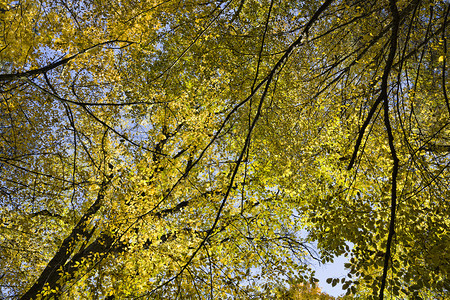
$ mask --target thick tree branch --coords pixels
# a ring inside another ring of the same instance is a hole
[[[86,264],[91,263],[98,264],[92,261],[91,262],[87,261],[95,256],[97,262],[105,258],[108,254],[126,251],[127,245],[109,234],[102,234],[85,248],[80,249],[64,266],[61,266],[60,272],[55,272],[52,277],[48,282],[50,287],[56,291],[55,294],[60,294],[64,285],[70,280],[75,278],[75,273],[80,269],[86,266]],[[59,280],[64,277],[64,281]]]
[[[41,216],[52,217],[60,219],[64,219],[63,218],[61,215],[54,213],[53,213],[46,209],[30,214],[30,217],[33,218],[37,216]]]
[[[447,108],[449,114],[450,116],[450,104],[447,93],[446,86],[446,66],[447,46],[447,37],[445,34],[445,29],[447,25],[447,20],[450,10],[450,5],[448,5],[446,13],[444,19],[443,29],[442,33],[443,47],[444,51],[443,56],[442,78],[442,85],[443,93]]]
[[[385,74],[386,78],[383,78],[382,91],[384,106],[384,122],[388,136],[389,147],[391,152],[391,156],[393,160],[391,196],[391,209],[389,230],[384,261],[384,265],[379,296],[379,300],[383,300],[384,296],[384,291],[386,284],[386,280],[389,267],[389,262],[391,255],[391,249],[392,239],[395,232],[395,224],[397,204],[397,178],[399,167],[399,160],[396,153],[394,142],[394,138],[389,118],[389,104],[387,92],[387,81],[397,48],[399,24],[400,24],[400,18],[396,3],[396,0],[390,0],[390,8],[393,19],[393,25],[391,38],[390,51],[387,64],[388,69],[385,69]]]
[[[117,43],[124,42],[122,43],[127,43],[127,46],[133,43],[129,41],[117,40],[112,40],[110,41],[102,42],[87,48],[73,55],[58,61],[52,63],[48,65],[41,68],[18,73],[10,74],[0,74],[0,82],[5,81],[10,81],[22,78],[23,77],[28,77],[45,73],[58,67],[66,64],[80,55],[89,51],[97,47],[100,47],[108,44]]]
[[[392,24],[390,48],[390,52],[383,72],[381,86],[381,90],[380,94],[372,106],[361,128],[360,128],[351,159],[347,169],[351,170],[356,160],[359,148],[360,148],[365,132],[380,104],[387,96],[387,92],[388,78],[391,71],[394,65],[394,59],[396,51],[397,46],[398,34],[398,30],[401,20],[407,15],[403,12],[405,11],[409,12],[414,6],[408,4],[408,7],[403,11],[401,17],[397,9],[397,15],[396,20],[393,20]],[[393,40],[395,38],[395,48],[392,48]],[[419,1],[412,2],[417,6]]]
[[[93,215],[100,209],[102,200],[103,200],[109,182],[103,181],[98,192],[96,200],[81,218],[74,228],[69,236],[65,239],[60,247],[48,264],[35,283],[20,299],[23,300],[36,298],[37,294],[41,291],[45,284],[54,285],[59,277],[57,273],[59,269],[63,266],[70,257],[78,241],[82,239],[89,239],[92,232],[86,230],[86,226]]]

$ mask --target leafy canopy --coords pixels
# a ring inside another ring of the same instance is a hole
[[[341,281],[348,295],[357,298],[444,298],[449,296],[450,248],[449,225],[449,87],[447,42],[450,6],[447,0],[345,0],[301,1],[249,0],[209,1],[133,0],[107,1],[1,0],[0,5],[0,183],[0,295],[22,299],[146,299],[237,299],[274,297],[285,282],[317,282],[308,263],[314,259],[326,263],[341,254],[349,257],[347,277],[327,280],[334,285]]]

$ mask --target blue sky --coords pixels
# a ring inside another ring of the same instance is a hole
[[[346,276],[347,272],[344,267],[345,263],[349,262],[348,257],[340,256],[334,259],[336,260],[333,263],[323,264],[320,266],[316,265],[315,268],[316,272],[316,276],[319,280],[319,286],[322,291],[328,294],[336,297],[341,295],[345,293],[342,289],[342,284],[338,283],[334,288],[331,284],[326,283],[326,279],[331,277],[334,278],[342,278]]]

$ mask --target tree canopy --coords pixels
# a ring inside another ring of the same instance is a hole
[[[349,257],[347,277],[327,279],[334,285],[341,281],[348,296],[364,299],[443,299],[450,294],[450,190],[450,116],[448,62],[449,2],[444,0],[336,0],[309,1],[283,0],[122,0],[112,1],[0,0],[0,297],[22,299],[247,299],[276,297],[277,289],[286,282],[316,283],[310,261],[329,262],[341,254]]]

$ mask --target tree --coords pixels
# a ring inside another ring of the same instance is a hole
[[[285,288],[280,288],[278,292],[277,299],[283,299],[302,300],[313,299],[328,300],[332,300],[337,299],[329,295],[321,292],[320,288],[314,285],[307,283],[306,284],[302,283],[291,283],[289,290]]]
[[[447,43],[449,4],[445,1],[332,1],[130,1],[103,2],[91,0],[73,2],[42,0],[1,2],[0,83],[2,124],[0,133],[1,193],[1,243],[0,282],[2,294],[21,299],[78,298],[220,298],[273,297],[280,279],[315,282],[307,260],[329,261],[341,254],[351,255],[344,287],[349,294],[382,299],[386,296],[418,298],[422,295],[448,296],[450,270],[448,249],[449,113],[447,62]]]

